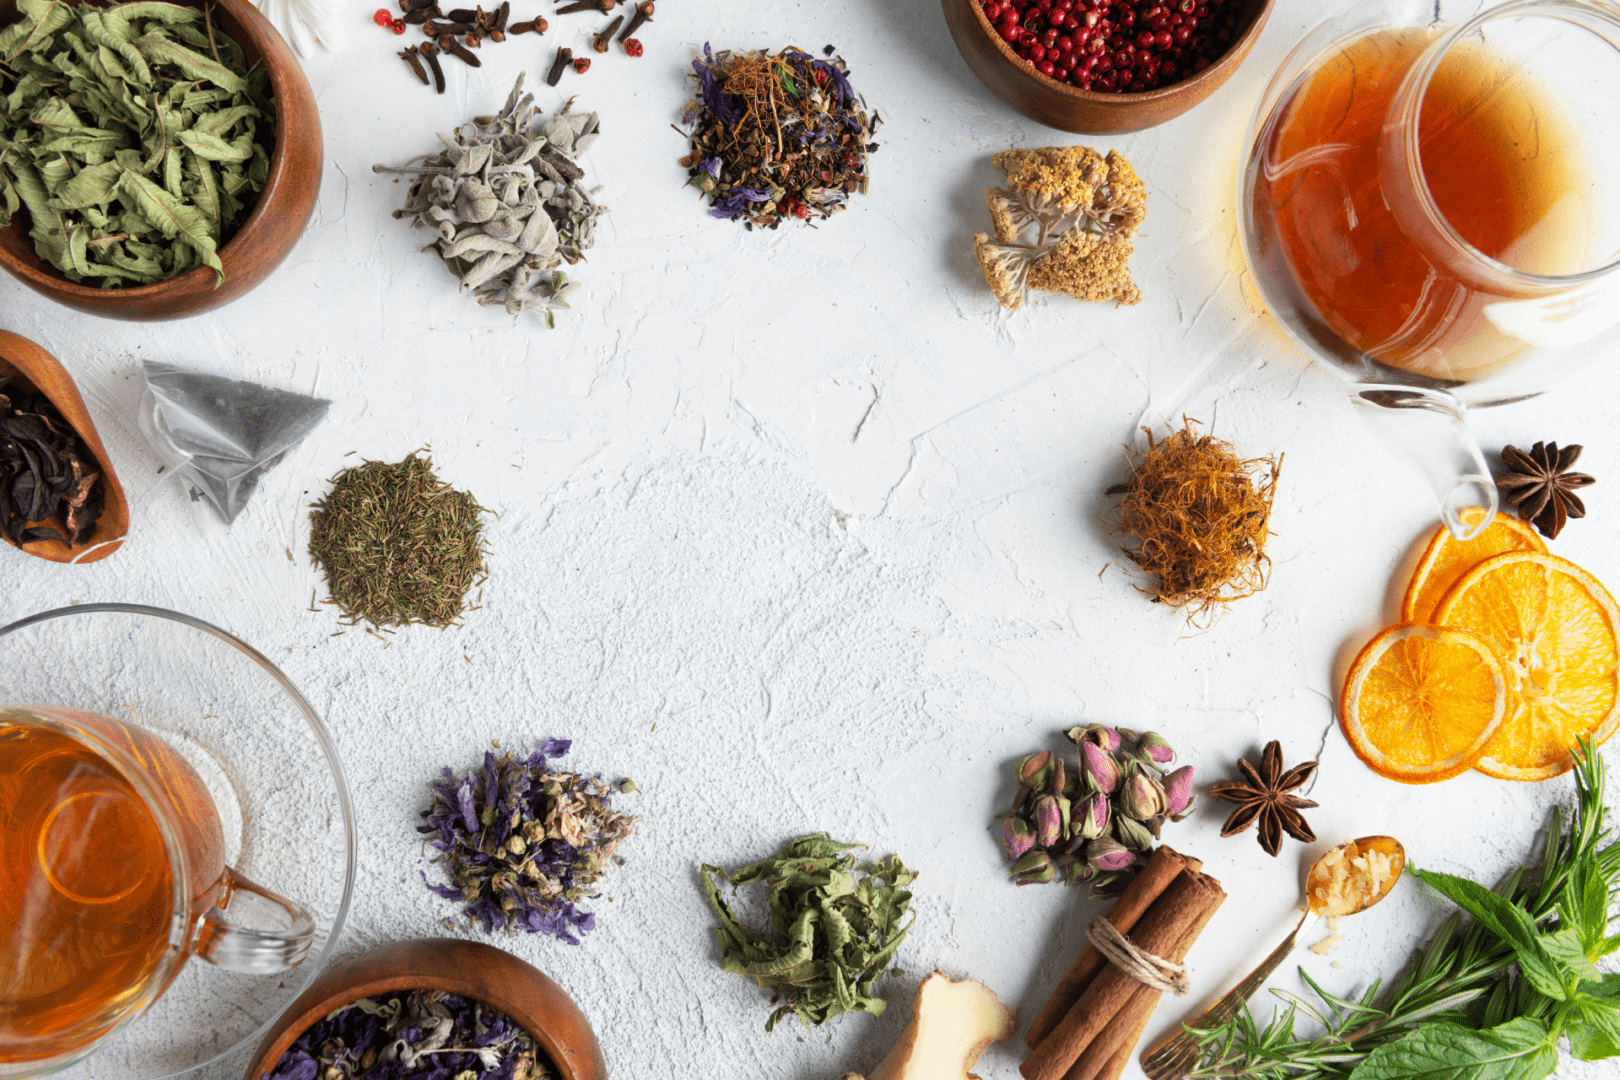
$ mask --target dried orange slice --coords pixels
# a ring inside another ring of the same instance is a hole
[[[1574,765],[1571,749],[1580,735],[1588,734],[1600,745],[1620,726],[1620,612],[1610,594],[1592,575],[1568,560],[1541,552],[1509,552],[1489,558],[1465,574],[1442,599],[1434,621],[1477,634],[1491,644],[1509,675],[1511,697],[1508,714],[1475,766],[1483,772],[1503,779],[1538,780],[1562,774]]]
[[[1340,723],[1356,755],[1381,776],[1407,783],[1429,783],[1447,779],[1471,769],[1506,717],[1510,702],[1509,678],[1491,645],[1470,632],[1435,626],[1404,624],[1383,629],[1358,655],[1348,674],[1340,701]]]
[[[1546,553],[1548,548],[1529,524],[1514,517],[1498,513],[1481,533],[1469,541],[1457,541],[1443,524],[1439,527],[1422,554],[1402,600],[1401,617],[1403,622],[1432,623],[1434,613],[1445,594],[1462,576],[1485,559],[1505,552],[1522,550]],[[1472,506],[1462,513],[1464,523],[1472,527],[1483,517],[1484,509]]]

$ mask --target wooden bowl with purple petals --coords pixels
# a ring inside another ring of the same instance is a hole
[[[273,1071],[305,1031],[339,1009],[363,998],[384,999],[417,990],[436,990],[478,1002],[521,1026],[534,1040],[559,1080],[606,1080],[606,1066],[597,1041],[584,1014],[566,992],[542,972],[517,957],[486,944],[454,939],[422,939],[383,946],[339,965],[322,975],[282,1014],[258,1048],[243,1080],[261,1080]]]

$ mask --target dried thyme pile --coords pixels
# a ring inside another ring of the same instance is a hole
[[[436,230],[439,238],[429,246],[460,281],[461,292],[473,292],[481,305],[503,305],[508,313],[544,312],[548,328],[554,326],[554,310],[569,307],[568,296],[577,289],[557,267],[578,262],[594,241],[594,222],[605,210],[596,201],[596,191],[583,185],[584,171],[574,159],[594,141],[600,129],[597,113],[571,115],[569,106],[542,124],[531,95],[522,95],[523,77],[521,73],[499,115],[478,117],[439,139],[447,149],[419,157],[405,167],[374,166],[374,172],[413,175],[405,206],[393,215]]]
[[[337,1009],[308,1026],[265,1076],[270,1080],[476,1080],[546,1080],[556,1074],[544,1052],[517,1022],[473,999],[436,990],[420,989],[360,999]]]
[[[591,890],[638,818],[612,810],[612,789],[605,781],[551,768],[547,759],[565,755],[572,745],[568,740],[548,739],[527,759],[508,754],[499,759],[486,750],[483,767],[458,779],[447,766],[433,787],[434,799],[417,831],[435,837],[430,842],[454,887],[425,884],[439,896],[465,904],[462,915],[488,933],[498,928],[548,934],[570,944],[579,944],[576,934],[594,929],[595,915],[578,910],[576,901],[597,895]],[[625,782],[619,790],[634,791],[634,785]]]
[[[217,250],[229,239],[268,178],[274,114],[269,75],[261,66],[250,70],[240,45],[212,25],[206,9],[147,1],[106,7],[70,6],[57,0],[18,0],[22,20],[0,31],[0,228],[25,207],[31,223],[30,237],[40,258],[74,282],[91,281],[105,287],[154,284],[204,264],[225,278]]]
[[[786,218],[825,218],[846,208],[848,196],[869,188],[868,155],[879,147],[870,139],[881,119],[869,116],[851,86],[842,59],[818,59],[791,47],[773,56],[763,51],[712,52],[706,44],[703,56],[694,59],[692,76],[701,94],[683,109],[682,123],[691,140],[692,152],[681,160],[696,188],[711,200],[713,217],[743,221],[747,227],[775,228]]]
[[[309,549],[312,560],[326,571],[331,600],[353,624],[364,621],[378,627],[421,623],[442,628],[451,625],[466,611],[466,596],[485,576],[481,515],[485,512],[472,496],[438,480],[430,462],[418,452],[395,464],[371,460],[336,475],[331,493],[312,507]]]

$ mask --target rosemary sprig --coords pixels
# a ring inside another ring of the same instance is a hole
[[[1490,1029],[1521,1016],[1543,1021],[1558,1015],[1559,1003],[1538,992],[1516,969],[1515,947],[1478,919],[1468,920],[1460,909],[1447,918],[1388,992],[1377,979],[1358,1000],[1328,993],[1300,969],[1316,1000],[1278,989],[1271,992],[1285,1003],[1263,1027],[1248,1007],[1228,1024],[1202,1032],[1202,1055],[1190,1079],[1247,1078],[1254,1080],[1344,1080],[1373,1052],[1430,1025],[1451,1023],[1473,1030]],[[1568,831],[1559,808],[1553,810],[1539,868],[1519,867],[1494,892],[1522,908],[1542,935],[1561,927],[1591,866],[1612,903],[1620,867],[1620,843],[1601,844],[1607,839],[1604,764],[1589,739],[1582,738],[1576,772],[1577,802]],[[1323,1028],[1315,1038],[1297,1037],[1294,1027],[1302,1014]]]

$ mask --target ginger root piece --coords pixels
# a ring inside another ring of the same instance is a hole
[[[917,991],[913,1017],[886,1058],[865,1080],[979,1080],[969,1070],[991,1042],[1012,1037],[1015,1031],[1015,1015],[983,984],[970,980],[954,981],[937,970],[924,980]],[[839,1080],[864,1080],[856,1073],[847,1073]]]
[[[1020,310],[1027,289],[1062,292],[1083,300],[1136,304],[1142,295],[1130,277],[1128,261],[1134,247],[1130,240],[1146,216],[1146,186],[1126,159],[1113,150],[1104,157],[1087,146],[1005,150],[994,155],[993,164],[1007,176],[1007,187],[986,190],[994,232],[974,235],[975,255],[997,301],[1010,310]]]

